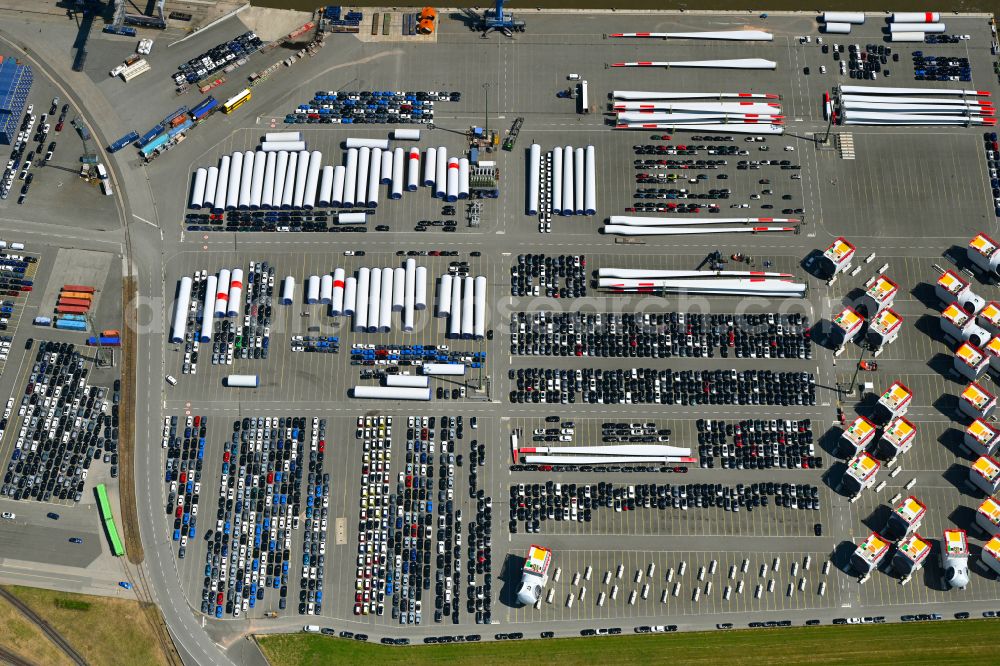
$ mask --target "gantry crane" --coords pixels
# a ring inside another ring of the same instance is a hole
[[[496,0],[494,10],[488,9],[481,15],[470,9],[464,10],[475,23],[470,27],[482,31],[484,39],[491,31],[498,31],[510,37],[515,32],[525,32],[525,22],[521,20],[516,20],[511,13],[504,11],[504,0]]]

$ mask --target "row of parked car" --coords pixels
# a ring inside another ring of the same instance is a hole
[[[723,469],[769,469],[774,467],[792,469],[818,469],[823,467],[822,457],[817,456],[810,420],[769,420],[748,419],[733,423],[710,419],[699,419],[697,423],[700,467],[714,468],[716,460],[720,460]]]
[[[163,435],[167,450],[165,465],[165,481],[168,485],[166,512],[174,518],[172,540],[178,543],[178,558],[184,560],[189,541],[196,537],[197,519],[201,488],[201,478],[204,461],[207,429],[207,416],[187,416],[183,428],[183,435],[179,435],[178,416],[165,417]]]
[[[578,298],[587,296],[586,263],[586,255],[563,255],[523,254],[517,256],[517,264],[511,267],[511,296],[536,296],[543,295],[554,298]]]
[[[263,46],[263,42],[256,35],[253,31],[247,31],[231,40],[217,45],[200,55],[178,66],[178,71],[171,76],[177,86],[194,83],[224,69],[230,65],[249,57]]]
[[[619,513],[645,508],[663,510],[672,509],[684,511],[695,508],[718,508],[729,512],[752,511],[756,508],[767,508],[773,500],[775,507],[819,510],[818,487],[807,484],[769,483],[740,484],[729,486],[718,483],[673,484],[643,483],[626,485],[603,482],[588,484],[550,482],[511,485],[509,503],[509,530],[516,534],[519,524],[523,523],[527,532],[538,532],[545,521],[585,523],[592,521],[594,513],[607,508]]]
[[[394,517],[390,505],[390,469],[392,458],[391,442],[392,434],[392,417],[382,416],[358,417],[355,437],[362,445],[362,462],[360,478],[360,504],[358,520],[358,547],[356,567],[354,610],[355,615],[385,615],[385,596],[396,592],[397,580],[402,580],[390,565],[393,554],[390,550],[390,525]],[[407,574],[410,565],[407,561]]]
[[[469,448],[469,497],[476,499],[476,518],[469,523],[468,548],[467,598],[469,614],[474,614],[476,624],[489,624],[492,620],[492,558],[491,554],[492,536],[492,498],[485,495],[485,491],[478,484],[479,468],[485,467],[486,461],[485,445],[472,438]],[[478,419],[474,416],[470,420],[472,429],[478,429]],[[459,454],[457,463],[461,466],[463,458]]]
[[[998,136],[996,132],[985,132],[983,136],[984,140],[984,150],[987,161],[987,165],[994,205],[995,215],[1000,218],[1000,172],[1000,143],[998,143]]]
[[[735,145],[701,144],[641,144],[633,145],[633,152],[637,155],[655,154],[678,155],[695,155],[702,151],[709,155],[748,155],[749,151]],[[670,140],[669,136],[665,135],[660,136],[652,135],[654,139]]]
[[[518,368],[515,389],[510,391],[509,399],[512,404],[535,403],[575,404],[578,393],[582,402],[590,404],[671,404],[694,405],[706,404],[753,405],[815,405],[815,375],[805,372],[776,372],[769,370],[694,370],[672,371],[668,369],[637,368],[625,369],[602,369],[588,368],[573,370],[545,368]],[[515,369],[509,369],[509,378],[515,380]]]
[[[921,81],[925,80],[936,81],[971,81],[971,68],[969,59],[964,56],[940,56],[926,55],[921,51],[914,51],[912,57],[915,80]]]
[[[300,581],[299,615],[321,615],[322,611],[331,482],[329,474],[324,471],[326,429],[327,425],[326,419],[319,419],[314,417],[311,430],[306,493],[305,521],[303,535],[302,575]]]
[[[224,213],[186,213],[185,222],[188,231],[259,232],[322,232],[345,233],[365,233],[369,230],[363,225],[342,225],[337,223],[339,214],[350,212],[364,212],[371,216],[375,213],[374,209],[333,209],[329,210],[316,209],[308,211],[298,210],[264,211],[228,211]],[[379,232],[386,229],[376,228]]]
[[[245,417],[233,422],[232,436],[223,442],[218,505],[214,530],[208,529],[205,536],[207,542],[201,611],[219,618],[228,615],[238,617],[265,599],[265,590],[279,590],[278,609],[285,609],[287,603],[292,531],[299,528],[301,511],[300,492],[305,454],[306,419],[301,417]],[[319,565],[315,555],[309,554],[310,562],[303,565],[301,588],[307,589],[314,572]]]
[[[427,124],[433,122],[435,102],[461,101],[461,92],[423,91],[318,91],[308,103],[301,104],[292,112],[286,115],[284,122],[288,124],[359,124],[391,123],[396,124],[418,123]]]
[[[731,352],[738,358],[791,358],[808,359],[812,357],[811,338],[808,319],[796,313],[772,313],[765,315],[683,313],[586,313],[575,312],[515,312],[510,315],[511,354],[527,355],[670,358],[674,356],[699,358],[719,355],[726,359]]]
[[[0,493],[16,500],[59,501],[80,502],[91,464],[106,455],[112,477],[117,477],[119,424],[117,382],[112,405],[107,402],[107,388],[88,385],[89,372],[80,353],[69,343],[41,342],[18,407],[21,425],[14,443]],[[16,399],[10,398],[4,411],[5,423],[13,416]]]
[[[458,597],[461,581],[461,549],[463,542],[463,522],[461,509],[456,509],[457,502],[455,496],[459,482],[456,476],[456,467],[459,461],[456,457],[456,448],[464,436],[464,417],[440,416],[441,449],[438,455],[438,481],[437,498],[438,528],[436,532],[437,555],[445,555],[445,567],[437,567],[435,575],[434,621],[438,623],[449,617],[454,624],[459,623],[460,615]],[[418,453],[407,450],[407,458],[417,462]],[[414,436],[417,434],[416,417],[412,417]],[[448,554],[452,555],[454,566],[450,567]],[[469,613],[475,612],[474,606],[470,605]],[[423,437],[423,427],[419,436]],[[410,422],[408,416],[408,435]],[[431,437],[428,430],[427,440]]]

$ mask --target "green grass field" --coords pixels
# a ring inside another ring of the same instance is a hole
[[[258,641],[272,666],[313,666],[321,664],[368,664],[412,666],[437,666],[441,664],[477,666],[516,661],[524,664],[535,658],[554,664],[599,664],[603,655],[617,666],[629,664],[655,665],[668,661],[679,666],[793,665],[862,664],[921,664],[974,666],[998,663],[991,634],[1000,624],[992,620],[851,626],[800,627],[785,629],[565,639],[431,646],[390,647],[308,634],[258,636]]]
[[[50,624],[90,663],[96,666],[158,666],[170,663],[160,648],[150,627],[150,621],[137,601],[53,591],[37,588],[6,586],[6,588]],[[56,649],[39,631],[38,652],[29,652],[29,659],[41,665],[60,664],[62,659],[49,661],[42,650]]]

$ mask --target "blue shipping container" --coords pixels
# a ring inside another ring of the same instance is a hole
[[[148,156],[157,148],[165,144],[170,138],[167,134],[162,134],[142,148],[143,155]]]
[[[65,330],[82,331],[86,331],[86,322],[82,322],[74,320],[60,319],[55,323],[55,328]]]
[[[109,152],[114,153],[139,139],[139,136],[137,132],[133,130],[113,143],[108,148]]]
[[[193,125],[193,120],[187,119],[181,124],[176,127],[172,128],[167,134],[168,138],[173,138],[178,134],[187,130]]]
[[[162,124],[158,124],[152,128],[139,138],[138,145],[140,148],[146,146],[162,132],[164,128]]]
[[[202,102],[193,109],[192,108],[191,115],[194,120],[200,120],[208,115],[218,107],[218,101],[213,97],[209,96]]]

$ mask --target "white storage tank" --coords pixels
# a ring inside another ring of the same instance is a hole
[[[838,22],[836,23],[826,23],[824,26],[824,32],[827,34],[849,34],[851,31],[851,24],[847,23]]]
[[[265,133],[264,141],[270,142],[291,141],[302,141],[302,136],[301,132],[295,131],[285,131],[281,132],[271,132]]]
[[[281,303],[284,305],[292,305],[294,296],[295,279],[291,276],[287,276],[284,281],[282,292]]]
[[[359,385],[352,388],[352,394],[354,398],[359,398],[403,400],[416,400],[429,401],[431,398],[431,388],[380,386],[373,386]]]
[[[824,12],[823,17],[823,22],[827,24],[833,23],[856,24],[863,24],[865,21],[865,14],[862,12],[844,12],[835,11],[831,12]]]
[[[385,385],[389,387],[400,387],[427,388],[429,385],[429,377],[416,375],[387,375],[385,379]]]
[[[234,387],[255,388],[259,387],[259,375],[239,375],[233,374],[224,378],[224,385],[228,387]]]
[[[894,43],[921,43],[925,41],[926,32],[894,32],[890,34],[890,40]]]
[[[308,277],[307,286],[307,295],[306,302],[309,304],[315,304],[319,302],[320,294],[320,280],[319,276],[313,275]]]
[[[892,14],[891,21],[894,23],[936,23],[940,21],[940,13],[936,12],[896,12]]]
[[[261,143],[261,150],[264,152],[280,151],[297,152],[306,150],[306,145],[304,141],[265,141]]]
[[[346,149],[367,147],[368,148],[379,148],[386,151],[389,147],[389,143],[388,139],[373,139],[349,138],[344,141],[344,146]]]
[[[424,375],[447,376],[465,376],[466,368],[465,364],[453,363],[425,363],[422,367]]]
[[[942,23],[893,23],[889,25],[890,33],[909,32],[940,33],[944,33],[946,26]]]

